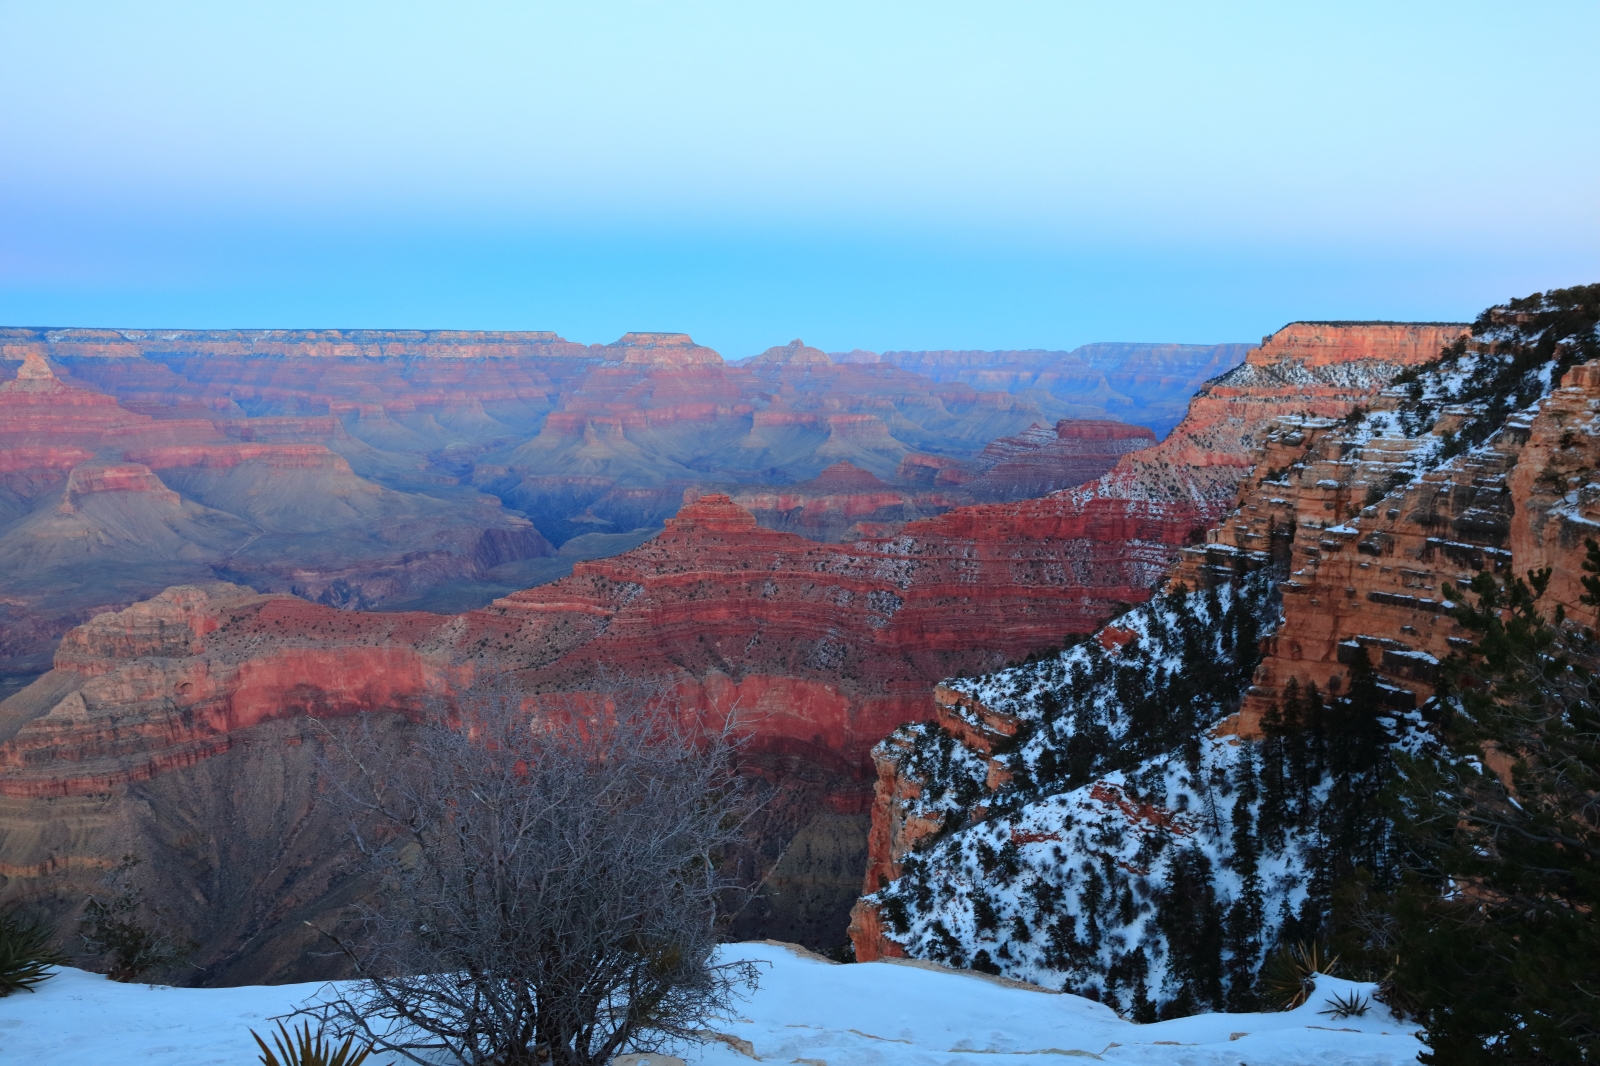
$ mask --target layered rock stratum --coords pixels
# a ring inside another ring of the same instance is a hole
[[[567,573],[572,562],[636,545],[678,509],[686,490],[776,493],[845,462],[917,498],[914,506],[861,509],[859,499],[843,504],[852,521],[798,521],[756,509],[773,526],[831,539],[890,528],[977,499],[1013,499],[1032,485],[1002,482],[985,495],[939,495],[902,475],[942,464],[980,475],[985,445],[1044,420],[1039,408],[1005,394],[937,381],[893,366],[839,365],[797,341],[744,364],[732,364],[683,333],[633,332],[608,345],[579,345],[551,333],[420,331],[196,331],[0,329],[0,378],[17,371],[0,396],[0,548],[9,568],[0,578],[0,693],[10,692],[47,667],[53,642],[73,624],[180,583],[222,579],[342,607],[456,612]],[[141,496],[130,479],[75,511],[57,513],[71,468],[85,462],[141,465],[151,472]],[[1066,483],[1101,471],[1039,452],[1036,482]],[[85,550],[65,571],[70,544]]]

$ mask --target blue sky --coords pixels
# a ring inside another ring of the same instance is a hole
[[[1096,340],[1250,341],[1293,318],[1465,318],[1490,302],[1548,287],[1600,280],[1599,3],[817,3],[139,3],[0,3],[0,324],[197,327],[338,326],[554,329],[578,341],[607,341],[630,329],[680,329],[736,358],[797,336],[825,348],[1065,347]]]

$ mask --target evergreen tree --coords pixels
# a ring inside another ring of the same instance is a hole
[[[1223,1008],[1222,959],[1224,936],[1222,909],[1217,899],[1210,860],[1199,849],[1184,849],[1173,857],[1166,886],[1160,895],[1155,922],[1167,936],[1170,977],[1176,986],[1164,1012],[1172,1017],[1190,1014],[1202,1009],[1215,1010]]]
[[[1253,991],[1263,920],[1263,903],[1259,873],[1260,850],[1255,832],[1253,810],[1259,792],[1254,745],[1244,744],[1241,748],[1235,774],[1236,797],[1232,820],[1232,852],[1228,864],[1240,874],[1241,891],[1229,911],[1226,924],[1227,977],[1228,981],[1227,1006],[1230,1011],[1247,1011],[1257,1009],[1258,1003]]]
[[[1445,750],[1440,759],[1410,761],[1400,793],[1414,855],[1415,874],[1389,905],[1398,932],[1397,990],[1426,1023],[1434,1063],[1586,1063],[1600,1055],[1600,810],[1600,696],[1593,629],[1569,624],[1559,608],[1547,617],[1537,603],[1550,578],[1548,569],[1505,583],[1484,572],[1471,583],[1472,604],[1462,590],[1445,587],[1457,621],[1479,636],[1473,651],[1447,661],[1440,729]],[[1590,561],[1600,572],[1600,549],[1590,547]]]

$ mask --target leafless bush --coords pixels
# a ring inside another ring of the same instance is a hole
[[[704,1027],[704,1019],[726,1007],[736,986],[754,983],[753,966],[714,961],[718,907],[732,887],[719,869],[720,856],[737,844],[751,805],[735,771],[731,724],[686,723],[663,689],[615,684],[600,707],[525,696],[503,680],[447,706],[435,706],[416,728],[408,758],[384,762],[369,727],[331,745],[351,832],[381,885],[353,929],[333,934],[362,978],[352,992],[313,1011],[334,1028],[420,1063],[589,1065],[627,1049],[650,1051]]]

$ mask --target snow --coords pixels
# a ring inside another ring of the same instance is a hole
[[[1414,1062],[1424,1044],[1374,1000],[1364,1016],[1337,1020],[1328,1014],[1333,996],[1371,996],[1374,987],[1323,976],[1305,1006],[1284,1013],[1200,1015],[1141,1026],[1122,1020],[1110,1008],[1086,999],[908,961],[838,965],[773,942],[724,946],[723,957],[753,960],[761,973],[759,988],[737,1002],[732,1016],[714,1021],[705,1044],[674,1049],[690,1063],[708,1066],[743,1066],[751,1061],[900,1066],[985,1062],[1043,1055],[1131,1064],[1381,1066]],[[64,968],[32,994],[20,993],[0,1001],[0,1061],[75,1066],[139,1063],[167,1066],[257,1063],[259,1054],[249,1034],[317,995],[324,985],[307,984],[210,989],[181,989],[114,983],[99,975]]]

